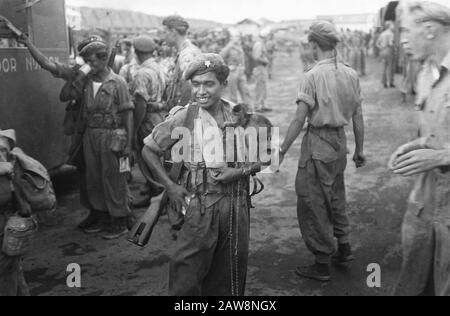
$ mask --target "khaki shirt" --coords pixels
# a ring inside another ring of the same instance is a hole
[[[134,104],[132,103],[127,84],[123,78],[116,74],[111,70],[109,74],[102,84],[96,96],[94,96],[93,82],[91,78],[88,79],[88,83],[84,91],[84,102],[88,116],[91,114],[109,114],[115,116],[118,114],[134,109]],[[118,122],[121,127],[123,122]]]
[[[418,93],[420,98],[420,102],[424,101],[419,108],[420,134],[423,147],[440,150],[445,149],[450,149],[450,51],[440,65],[430,61],[426,62],[422,72],[419,77]],[[440,217],[445,220],[450,224],[450,201],[448,197],[450,196],[450,174],[447,168],[439,168],[420,175],[410,196],[410,200],[409,211],[414,213],[418,216],[422,216],[422,212],[425,210],[424,216],[437,218]]]
[[[221,52],[220,54],[228,66],[234,66],[236,67],[241,66],[245,64],[245,54],[240,44],[238,43],[232,43],[232,42],[226,46]]]
[[[336,64],[335,59],[327,59],[318,63],[306,74],[301,82],[297,100],[298,105],[301,102],[308,106],[309,111],[308,115],[310,124],[317,128],[326,126],[338,128],[348,125],[356,110],[362,104],[362,100],[360,84],[357,73],[351,68],[341,63]]]
[[[265,44],[261,39],[254,44],[252,53],[255,61],[257,65],[261,65],[266,66],[269,64],[269,56]]]
[[[391,48],[394,46],[395,36],[393,32],[389,29],[388,29],[381,34],[377,42],[377,47],[382,50],[384,49]]]
[[[136,98],[137,95],[141,96],[148,104],[162,104],[164,94],[167,83],[167,77],[165,74],[163,69],[153,59],[149,59],[142,64],[135,72],[134,77],[130,85],[130,89],[133,97]]]
[[[201,54],[200,49],[195,46],[187,39],[183,44],[178,55],[177,56],[174,67],[169,71],[169,73],[171,88],[170,95],[173,90],[173,99],[169,101],[170,105],[178,106],[177,105],[183,106],[189,102],[191,95],[191,87],[189,83],[185,81],[183,77],[185,72],[190,64],[197,56]]]

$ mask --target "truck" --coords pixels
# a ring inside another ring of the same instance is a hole
[[[5,22],[0,19],[0,129],[16,129],[18,145],[31,156],[38,160],[53,174],[57,173],[65,164],[71,140],[63,134],[63,122],[65,114],[65,106],[59,100],[59,94],[64,82],[60,79],[55,78],[36,63],[29,53],[27,48],[21,46],[17,41]],[[4,17],[17,27],[20,31],[26,33],[36,45],[49,59],[63,63],[69,63],[69,44],[65,13],[65,1],[59,0],[0,0],[0,16]]]

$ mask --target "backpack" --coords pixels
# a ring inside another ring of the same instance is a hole
[[[16,194],[24,202],[28,204],[32,212],[41,212],[50,211],[56,209],[56,195],[48,172],[42,164],[34,159],[28,156],[19,148],[16,148],[10,152],[15,161],[14,170],[15,175],[14,176],[13,182]]]

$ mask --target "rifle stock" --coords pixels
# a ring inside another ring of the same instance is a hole
[[[152,235],[154,229],[160,218],[161,212],[168,200],[168,197],[165,190],[162,194],[152,200],[152,204],[140,220],[136,224],[131,231],[129,235],[128,241],[140,247],[145,247],[148,243]]]

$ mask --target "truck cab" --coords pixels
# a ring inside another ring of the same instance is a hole
[[[64,83],[61,79],[57,79],[38,65],[31,56],[27,49],[18,44],[7,27],[0,22],[0,129],[16,129],[18,144],[27,153],[41,162],[51,171],[55,171],[60,167],[64,165],[70,143],[70,139],[64,135],[62,127],[65,113],[65,106],[59,100],[59,93]],[[27,33],[36,46],[50,59],[67,64],[69,60],[69,46],[65,15],[65,1],[57,0],[0,0],[0,14],[8,19],[23,32]]]

